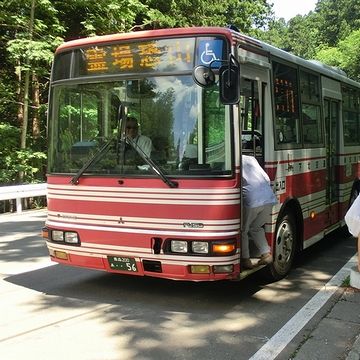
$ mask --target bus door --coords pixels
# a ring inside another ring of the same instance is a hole
[[[326,206],[328,209],[328,226],[338,222],[339,218],[339,213],[338,184],[339,180],[336,175],[336,157],[339,152],[339,103],[337,100],[329,99],[324,99],[325,121],[326,151],[327,174],[326,179]]]
[[[263,163],[263,110],[261,105],[264,99],[265,87],[266,84],[257,80],[252,80],[241,76],[240,89],[240,102],[239,107],[242,131],[241,135],[242,153],[246,155],[252,155],[256,157],[261,165]]]

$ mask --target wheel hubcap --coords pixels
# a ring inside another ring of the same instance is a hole
[[[278,271],[282,272],[286,270],[288,266],[292,252],[293,242],[293,234],[291,224],[287,221],[283,221],[280,225],[277,231],[276,237],[275,252],[275,260],[274,265]]]

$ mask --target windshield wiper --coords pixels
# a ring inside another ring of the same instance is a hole
[[[117,138],[117,155],[119,152],[119,137],[123,141],[125,135],[120,131],[122,126],[122,121],[126,116],[126,108],[121,102],[118,108],[117,121],[117,136],[111,136],[107,142],[89,159],[70,181],[71,184],[75,185],[79,184],[79,179],[88,168],[99,160],[103,154],[107,151],[113,141]]]
[[[88,168],[93,164],[97,162],[108,149],[113,141],[114,141],[114,137],[111,137],[93,156],[89,159],[70,181],[71,184],[75,185],[79,184],[79,179]]]
[[[132,138],[128,137],[126,137],[126,142],[132,146],[146,163],[148,164],[155,174],[157,174],[162,180],[162,181],[166,184],[171,188],[176,188],[178,187],[178,183],[173,181],[167,177],[164,173],[154,161],[150,158]]]

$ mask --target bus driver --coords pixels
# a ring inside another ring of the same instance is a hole
[[[150,157],[152,149],[152,143],[151,139],[146,136],[139,134],[139,125],[135,117],[128,117],[126,121],[126,136],[132,139],[137,146],[149,157]],[[126,161],[128,161],[135,158],[136,154],[136,150],[131,147],[126,149],[125,154]]]

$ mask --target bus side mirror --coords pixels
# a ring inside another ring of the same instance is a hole
[[[193,78],[195,83],[203,88],[212,86],[215,82],[215,75],[211,68],[206,66],[201,65],[197,66],[193,69]]]
[[[239,65],[235,58],[231,54],[228,64],[221,66],[219,70],[220,99],[220,100],[224,105],[228,105],[237,104],[240,99],[240,76]]]

